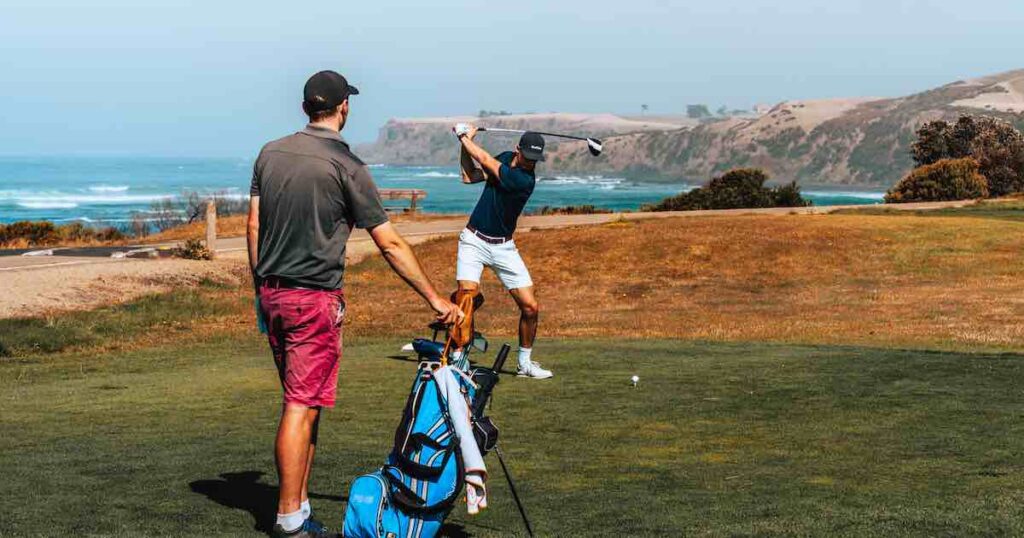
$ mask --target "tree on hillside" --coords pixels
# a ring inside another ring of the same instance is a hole
[[[701,104],[695,104],[693,105],[687,105],[687,116],[692,119],[704,119],[712,117],[712,115],[707,105]]]
[[[718,108],[716,112],[718,116],[725,117],[729,115],[729,111],[727,106],[726,105],[722,105],[722,106]]]
[[[642,115],[646,115],[647,110],[648,112],[649,106],[646,104],[641,104],[641,113]]]
[[[959,159],[970,157],[977,161],[980,174],[987,179],[989,196],[999,196],[1024,191],[1024,136],[1012,124],[995,118],[963,115],[953,124],[940,120],[926,123],[917,132],[917,139],[911,147],[911,154],[917,165],[930,165],[946,159]]]

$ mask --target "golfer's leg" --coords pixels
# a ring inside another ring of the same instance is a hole
[[[509,291],[519,308],[521,313],[519,324],[519,342],[520,348],[525,348],[532,349],[536,334],[539,321],[539,305],[534,293],[533,285],[521,288],[513,289]]]
[[[315,455],[315,451],[318,437],[319,421],[320,416],[318,408],[310,408],[309,411],[315,414],[312,425],[306,465],[302,482],[302,486],[300,498],[303,503],[308,501],[308,484]]]
[[[464,230],[460,236],[458,247],[456,275],[459,291],[474,291],[478,290],[484,267],[490,257],[484,245],[476,237]]]
[[[318,416],[319,409],[292,403],[284,404],[275,445],[275,452],[280,484],[278,514],[290,514],[300,510],[303,487],[310,455],[310,443],[314,424]]]

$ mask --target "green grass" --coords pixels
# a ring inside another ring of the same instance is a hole
[[[1024,429],[1020,355],[972,355],[849,348],[641,341],[544,340],[537,348],[538,358],[557,373],[553,380],[540,382],[504,377],[491,411],[502,430],[502,444],[540,536],[983,536],[1024,534]],[[0,535],[256,535],[274,511],[276,481],[271,450],[279,404],[275,372],[263,343],[254,336],[206,343],[99,355],[70,354],[0,361],[0,513]],[[340,525],[349,481],[382,463],[412,378],[413,363],[391,358],[401,341],[348,338],[342,369],[339,406],[326,414],[312,486],[314,508],[329,525]],[[491,508],[473,519],[459,506],[450,519],[450,536],[514,536],[522,530],[497,462],[491,457]],[[633,373],[641,377],[637,389],[628,382]]]
[[[910,215],[940,217],[970,217],[1017,221],[1024,221],[1024,200],[1014,199],[1010,200],[981,201],[959,208],[946,208],[930,210],[908,211],[896,209],[885,205],[846,209],[835,211],[834,214],[862,215]]]

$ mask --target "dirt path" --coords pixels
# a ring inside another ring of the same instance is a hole
[[[235,280],[246,259],[245,238],[235,237],[217,241],[218,261],[206,262],[171,259],[117,259],[97,257],[25,256],[0,256],[0,318],[44,315],[61,311],[83,309],[130,300],[144,294],[163,291],[207,278],[222,280]],[[521,233],[533,229],[596,225],[620,220],[746,214],[821,214],[852,206],[836,207],[784,208],[741,210],[542,216],[524,217],[519,224]],[[454,217],[420,222],[400,222],[395,225],[411,244],[417,244],[436,237],[456,234],[464,227],[466,217]],[[356,263],[377,250],[364,231],[356,231],[350,240],[348,247],[348,263]],[[896,209],[916,210],[963,206],[971,202],[944,202],[891,206]]]

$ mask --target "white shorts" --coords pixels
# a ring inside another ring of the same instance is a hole
[[[460,235],[458,247],[456,280],[479,283],[485,266],[490,267],[505,287],[509,290],[533,286],[533,283],[527,268],[515,245],[513,240],[500,244],[491,244],[484,241],[468,230],[464,229]]]

